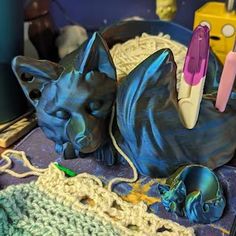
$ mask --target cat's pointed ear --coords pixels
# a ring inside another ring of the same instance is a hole
[[[43,89],[44,89],[45,85],[49,83],[53,80],[57,80],[59,76],[60,76],[64,69],[61,65],[49,61],[43,60],[38,60],[22,56],[18,56],[13,59],[12,64],[12,68],[24,92],[26,96],[32,104],[36,107],[37,105]]]
[[[168,185],[158,184],[158,190],[160,194],[161,195],[162,195],[169,191],[170,189],[170,187]]]
[[[159,102],[163,104],[163,100],[167,99],[172,96],[175,91],[176,83],[176,66],[173,55],[172,51],[169,49],[161,49],[146,59],[146,63],[144,62],[142,67],[140,64],[140,72],[141,72],[143,68],[143,84],[146,88],[150,89],[150,87],[155,87],[157,92],[159,95],[158,102]]]
[[[176,191],[180,194],[184,196],[186,196],[186,188],[184,182],[181,180],[177,182],[173,187],[174,190],[175,188],[175,192]]]
[[[75,63],[75,67],[80,73],[85,74],[93,70],[106,74],[108,78],[110,78],[114,80],[116,80],[116,69],[110,54],[109,49],[106,43],[99,33],[94,33],[90,40],[89,40],[87,44],[84,45],[81,51],[77,57],[77,59]]]
[[[118,91],[116,100],[117,104],[117,114],[123,114],[119,118],[119,126],[127,129],[127,123],[133,123],[136,119],[137,113],[142,112],[141,109],[148,104],[147,111],[151,111],[152,107],[159,110],[163,110],[163,107],[167,107],[168,104],[173,105],[172,100],[176,99],[176,91],[175,87],[176,83],[176,66],[172,52],[170,49],[161,49],[150,56],[146,59],[130,72],[124,81],[120,86]],[[176,117],[178,120],[178,114],[176,111]]]

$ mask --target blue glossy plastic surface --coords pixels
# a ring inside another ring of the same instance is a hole
[[[36,108],[40,125],[48,138],[52,139],[56,144],[56,150],[64,153],[66,158],[93,156],[109,165],[113,164],[119,156],[112,145],[109,137],[108,128],[112,104],[116,103],[116,119],[113,126],[113,132],[119,145],[130,158],[141,174],[153,177],[165,177],[170,175],[180,166],[186,164],[199,164],[214,168],[223,165],[233,157],[236,146],[236,113],[234,107],[230,105],[225,113],[219,113],[214,106],[214,95],[216,91],[221,70],[221,66],[213,54],[210,55],[204,95],[201,105],[199,119],[195,128],[191,130],[185,129],[180,119],[177,102],[176,81],[176,65],[171,50],[165,49],[156,52],[136,67],[117,88],[115,68],[105,42],[110,46],[118,42],[122,42],[144,32],[155,34],[159,32],[170,33],[171,37],[183,43],[187,43],[191,36],[191,32],[179,26],[165,22],[151,21],[145,22],[124,22],[110,27],[101,32],[106,42],[97,33],[77,50],[63,59],[59,64],[46,61],[39,61],[23,57],[17,57],[13,62],[13,68],[26,95]],[[33,76],[31,81],[26,80],[22,74],[27,73]]]

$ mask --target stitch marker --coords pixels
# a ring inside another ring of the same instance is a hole
[[[65,167],[56,162],[54,163],[57,168],[65,173],[67,176],[72,177],[76,176],[78,174],[76,172],[72,171],[72,170]]]

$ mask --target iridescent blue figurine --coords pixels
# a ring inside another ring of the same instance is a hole
[[[41,61],[20,56],[15,58],[13,62],[13,68],[26,95],[37,111],[38,123],[48,138],[55,142],[55,150],[59,153],[64,152],[65,158],[74,158],[80,151],[81,155],[94,152],[108,141],[108,125],[112,106],[115,100],[117,88],[115,67],[110,56],[106,44],[99,34],[95,33],[87,44],[68,56],[59,64],[53,63],[49,61]],[[115,163],[111,156],[111,160],[106,161],[109,165]]]
[[[158,187],[161,197],[162,202],[166,210],[170,212],[173,212],[181,216],[186,216],[191,222],[204,223],[206,224],[215,222],[215,221],[219,220],[223,213],[225,206],[225,200],[222,189],[217,177],[209,168],[197,165],[189,165],[191,166],[182,167],[177,170],[172,176],[168,178],[165,185],[158,184]]]
[[[108,129],[113,103],[116,107],[116,118],[113,125],[113,132],[119,146],[127,154],[141,174],[153,177],[168,177],[180,166],[190,164],[199,164],[213,168],[223,165],[232,158],[236,147],[236,113],[234,107],[229,105],[225,113],[219,113],[214,106],[214,98],[211,94],[217,82],[219,64],[214,56],[210,55],[209,66],[206,81],[205,92],[202,102],[198,121],[194,129],[189,130],[184,127],[179,116],[176,86],[176,66],[173,55],[170,49],[163,49],[154,53],[140,64],[117,86],[116,71],[106,43],[99,34],[95,33],[90,39],[77,50],[66,57],[58,64],[47,61],[40,61],[20,56],[13,59],[13,69],[27,97],[36,108],[39,124],[48,138],[55,142],[57,152],[64,152],[66,158],[77,156],[93,156],[109,165],[113,164],[119,156],[111,144]]]

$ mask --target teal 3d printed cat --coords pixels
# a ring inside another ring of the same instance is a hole
[[[116,116],[113,125],[113,132],[119,146],[127,154],[141,174],[153,177],[168,177],[180,166],[194,163],[203,165],[213,169],[226,163],[232,158],[236,147],[236,131],[235,108],[229,105],[226,113],[219,113],[214,107],[214,102],[206,96],[202,100],[199,118],[195,128],[191,130],[185,129],[179,117],[176,87],[176,65],[170,49],[164,49],[156,52],[141,63],[118,85],[116,79],[116,71],[106,43],[96,32],[91,38],[76,51],[66,57],[58,64],[42,60],[37,60],[20,56],[13,59],[13,69],[27,97],[36,108],[39,124],[47,137],[55,142],[55,148],[57,152],[64,152],[66,158],[77,156],[94,156],[110,165],[114,163],[119,156],[115,151],[109,137],[108,126],[111,115],[112,106],[116,106]],[[205,88],[205,96],[210,91],[218,79],[215,73],[208,73]],[[210,57],[209,65],[217,67],[214,57]],[[210,70],[217,70],[217,68],[210,68]]]

